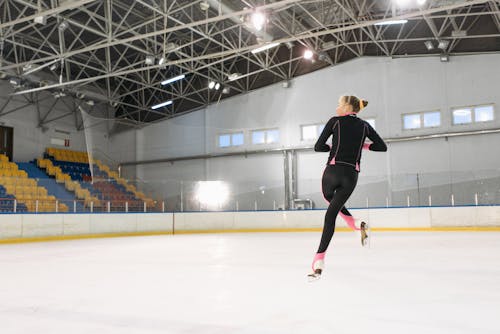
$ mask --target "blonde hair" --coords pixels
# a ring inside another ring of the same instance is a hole
[[[368,101],[366,100],[361,99],[355,96],[348,95],[344,95],[340,98],[345,102],[353,107],[353,112],[358,113],[368,105]]]

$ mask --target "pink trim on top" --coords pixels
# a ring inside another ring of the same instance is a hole
[[[316,256],[315,254],[313,261],[312,266],[313,272],[314,270],[314,265],[317,261],[322,260],[324,260],[325,254],[325,252],[321,253],[316,253]]]
[[[371,144],[369,143],[364,143],[363,145],[363,149],[367,150],[371,150],[370,149]]]
[[[361,230],[355,226],[355,220],[353,216],[349,216],[344,214],[341,212],[339,212],[339,214],[344,220],[347,224],[352,230]]]

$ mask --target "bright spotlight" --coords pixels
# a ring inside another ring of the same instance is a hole
[[[417,0],[417,4],[420,5],[424,5],[426,2],[426,0]]]
[[[200,181],[197,186],[196,191],[196,198],[202,205],[211,206],[217,206],[225,204],[229,198],[229,191],[228,187],[224,182],[220,181]]]
[[[257,31],[261,31],[263,28],[266,21],[266,16],[261,12],[257,11],[251,15],[251,21],[254,27]]]
[[[215,90],[219,90],[220,87],[220,83],[216,83],[215,86]]]
[[[214,81],[210,81],[208,87],[210,88],[208,89],[213,89],[215,87],[216,83]]]
[[[308,50],[305,50],[303,57],[308,60],[312,59],[313,57],[313,52],[311,50],[307,49]]]

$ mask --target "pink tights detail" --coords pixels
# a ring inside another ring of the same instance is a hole
[[[349,216],[344,214],[341,212],[339,212],[339,214],[344,220],[351,229],[356,230],[361,230],[355,226],[355,220],[353,216]]]

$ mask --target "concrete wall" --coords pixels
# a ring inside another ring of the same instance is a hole
[[[137,160],[143,160],[247,150],[312,146],[314,141],[301,141],[300,126],[325,122],[333,115],[338,96],[346,93],[361,96],[369,101],[369,107],[359,115],[363,118],[375,118],[377,130],[385,139],[430,134],[500,128],[499,106],[500,102],[500,54],[451,57],[450,62],[443,63],[436,57],[393,59],[382,57],[362,58],[296,78],[287,90],[278,84],[228,99],[198,111],[144,128],[138,133]],[[359,186],[349,202],[351,206],[366,206],[367,198],[370,206],[406,205],[408,197],[412,205],[427,204],[429,193],[433,196],[432,204],[449,205],[453,194],[457,204],[472,203],[476,192],[482,204],[500,202],[500,155],[491,153],[491,144],[500,142],[500,134],[486,134],[477,136],[456,137],[392,143],[387,153],[364,152]],[[157,181],[167,177],[171,185],[155,186],[156,194],[169,196],[174,188],[180,189],[180,181],[207,180],[222,179],[230,183],[236,191],[235,197],[245,193],[245,199],[240,208],[252,209],[263,188],[283,187],[283,163],[280,155],[270,154],[259,158],[221,158],[164,165],[151,164],[138,167],[137,172],[143,180]],[[318,207],[324,206],[320,190],[320,180],[326,159],[326,154],[304,152],[298,154],[298,198],[312,198]],[[495,104],[495,120],[491,122],[456,126],[452,125],[451,108],[479,104]],[[441,111],[441,124],[439,128],[413,130],[402,130],[402,114],[435,110]],[[280,128],[280,140],[278,144],[250,145],[251,130]],[[217,134],[237,131],[245,132],[245,143],[242,147],[221,149],[217,147]],[[283,203],[282,191],[276,191],[273,198],[263,200],[263,206],[269,208],[274,202]],[[247,181],[255,179],[255,184],[249,186]]]

